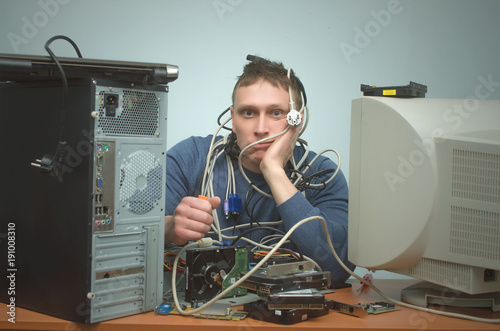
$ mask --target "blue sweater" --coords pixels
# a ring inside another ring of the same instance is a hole
[[[280,205],[276,205],[275,201],[249,189],[249,184],[243,177],[239,169],[237,160],[232,160],[236,181],[236,191],[242,201],[243,208],[247,208],[254,221],[261,222],[283,220],[282,224],[274,227],[286,232],[301,220],[311,216],[321,216],[325,219],[332,242],[338,255],[349,268],[354,269],[353,265],[347,261],[347,241],[348,187],[344,176],[341,171],[323,190],[306,189],[305,196],[299,192]],[[192,137],[180,142],[167,152],[166,175],[166,215],[172,215],[184,196],[199,196],[202,177],[212,136],[205,137]],[[331,252],[324,233],[324,229],[320,220],[312,220],[297,228],[290,237],[303,253],[317,262],[323,270],[331,272],[332,284],[341,284],[350,276],[337,262]],[[224,202],[227,184],[227,166],[225,156],[220,156],[214,168],[214,179],[213,183],[215,195],[220,197]],[[327,169],[336,169],[337,165],[327,157],[321,156],[313,164],[308,174]],[[271,192],[262,175],[246,170],[245,174],[258,188],[265,192]],[[235,219],[225,219],[223,202],[217,209],[221,229],[235,226]],[[256,230],[246,236],[258,242],[264,237],[275,233],[268,230]],[[253,222],[246,212],[242,212],[239,224]],[[294,151],[295,160],[299,160],[303,154],[302,147],[296,147]],[[238,235],[244,230],[232,229],[224,233],[228,235]],[[312,159],[316,154],[309,151],[308,160]],[[296,251],[295,246],[287,243],[286,247]],[[333,173],[322,176],[322,180],[327,180]]]

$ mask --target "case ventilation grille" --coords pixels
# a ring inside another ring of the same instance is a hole
[[[454,287],[466,292],[470,291],[471,277],[471,267],[466,265],[424,258],[417,263],[416,265],[409,269],[409,275],[417,278],[436,283],[441,285]]]
[[[120,171],[119,195],[122,207],[127,209],[134,214],[144,214],[148,212],[158,205],[158,201],[162,196],[162,176],[163,170],[161,165],[152,153],[146,151],[138,151],[129,155],[127,160],[123,162]]]
[[[486,210],[475,209],[452,205],[450,212],[450,253],[497,261],[500,261],[500,213]],[[483,202],[487,204],[500,204],[500,154],[453,149],[452,178],[452,197]]]
[[[453,197],[486,202],[500,204],[500,154],[494,154],[488,153],[454,149],[453,151],[452,182],[452,195]]]
[[[105,108],[102,100],[106,92],[101,91],[99,95],[99,108],[98,127],[101,128],[103,133],[108,134],[117,134],[134,135],[153,136],[158,132],[159,122],[159,114],[160,112],[158,100],[154,92],[146,92],[131,90],[123,90],[123,95],[120,101],[122,111],[118,113],[116,117],[105,116]]]
[[[491,212],[462,207],[452,206],[451,211],[450,242],[450,251],[451,253],[491,260],[494,261],[500,261],[500,214],[495,212]]]

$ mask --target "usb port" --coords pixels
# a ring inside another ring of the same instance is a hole
[[[95,194],[95,202],[100,203],[102,202],[102,194]]]

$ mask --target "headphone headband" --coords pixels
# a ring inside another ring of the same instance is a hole
[[[305,105],[307,105],[307,98],[304,86],[303,85],[299,78],[294,74],[293,70],[291,70],[291,77],[295,79],[300,90],[303,94],[304,102]],[[255,55],[248,54],[246,58],[248,61],[253,62],[262,61],[268,63],[272,63],[271,61]]]

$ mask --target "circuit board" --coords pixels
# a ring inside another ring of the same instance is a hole
[[[393,311],[400,310],[400,308],[391,303],[379,301],[379,302],[370,303],[362,305],[363,309],[367,311],[368,314],[379,314]]]

